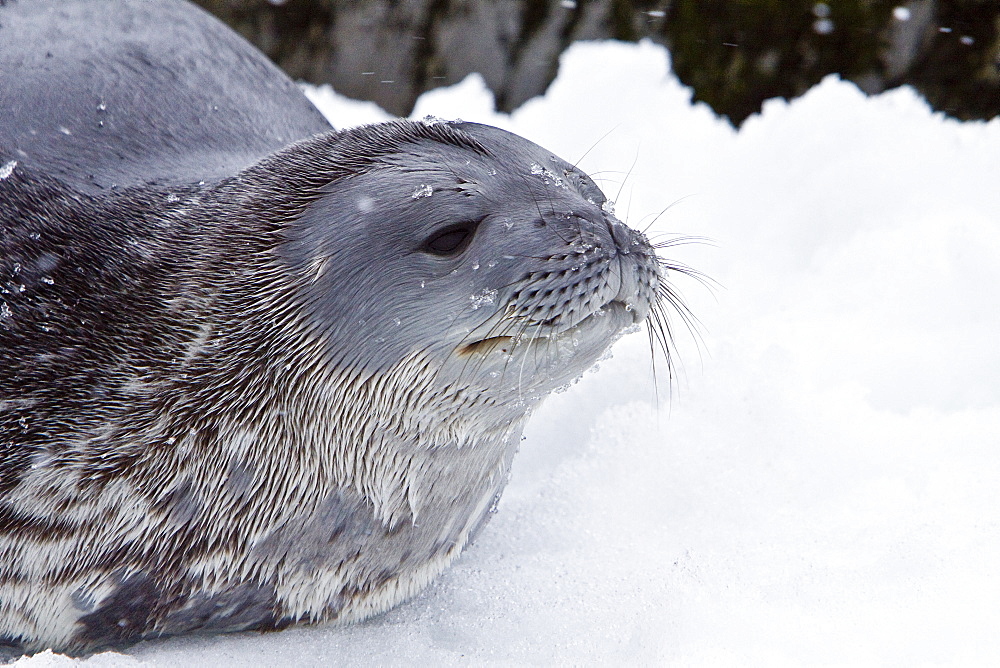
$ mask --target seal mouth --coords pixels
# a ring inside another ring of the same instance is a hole
[[[560,328],[556,325],[546,322],[527,322],[523,319],[509,319],[506,330],[516,330],[516,333],[492,336],[476,340],[459,347],[457,353],[464,356],[497,352],[509,354],[516,348],[528,345],[548,345],[556,341],[570,340],[580,336],[591,337],[607,337],[610,341],[618,331],[642,320],[633,307],[619,300],[613,300],[579,321],[573,326]]]

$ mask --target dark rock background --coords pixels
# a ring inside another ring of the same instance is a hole
[[[575,40],[612,39],[631,41],[647,38],[670,48],[674,72],[704,101],[737,125],[759,109],[765,98],[799,96],[829,73],[838,73],[870,94],[907,83],[916,87],[936,109],[960,119],[988,119],[1000,114],[1000,3],[996,0],[911,0],[907,2],[848,0],[541,0],[195,0],[251,40],[295,79],[331,84],[339,93],[375,102],[393,114],[407,115],[421,92],[460,81],[470,72],[480,72],[495,95],[498,109],[508,112],[545,90],[557,74],[559,54]]]

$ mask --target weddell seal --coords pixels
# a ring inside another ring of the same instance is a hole
[[[470,123],[396,121],[335,132],[288,79],[248,45],[198,8],[170,0],[119,3],[19,0],[0,6],[0,642],[11,655],[48,648],[77,655],[171,634],[280,629],[298,623],[359,620],[413,596],[455,558],[491,513],[504,486],[526,417],[546,394],[576,378],[597,360],[625,329],[649,319],[651,338],[667,339],[667,310],[678,306],[666,269],[644,236],[617,220],[592,179],[533,143],[496,128]]]

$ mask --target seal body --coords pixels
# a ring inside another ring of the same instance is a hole
[[[628,328],[659,308],[662,268],[645,238],[615,219],[596,185],[576,168],[517,135],[477,124],[395,122],[334,132],[248,47],[187,5],[144,1],[126,5],[128,20],[103,36],[109,63],[115,86],[133,86],[132,102],[93,93],[103,76],[83,77],[74,65],[88,53],[84,38],[46,51],[54,16],[93,11],[101,4],[21,1],[0,7],[0,39],[17,25],[40,36],[8,40],[0,90],[18,76],[38,82],[54,71],[63,87],[46,91],[47,105],[0,118],[0,641],[13,654],[48,648],[79,654],[172,634],[279,629],[294,623],[358,620],[386,609],[421,589],[459,554],[496,505],[528,414],[546,394],[579,376]],[[195,39],[225,34],[218,85],[195,76],[204,54],[169,39],[136,43],[154,31],[146,12],[185,15]],[[147,101],[170,98],[184,124],[162,135]],[[275,95],[256,104],[240,79],[250,71]],[[212,94],[224,105],[246,100],[250,108],[217,114],[203,106]],[[185,84],[165,92],[171,81],[144,76],[163,69]],[[207,138],[185,126],[205,113]],[[115,123],[94,124],[94,112],[115,112]]]

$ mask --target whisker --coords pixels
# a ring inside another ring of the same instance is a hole
[[[616,203],[620,198],[625,185],[628,181],[631,176],[639,158],[639,148],[637,147],[634,159],[622,182],[616,195],[615,199]]]
[[[657,221],[664,214],[670,209],[681,202],[693,196],[693,194],[689,194],[678,199],[667,205],[667,206],[654,216],[653,220],[640,231],[645,235],[648,231]]]
[[[579,164],[585,159],[587,155],[610,135],[619,128],[621,124],[619,123],[614,126],[592,144],[582,156],[573,163],[574,169],[578,169]],[[590,177],[594,177],[592,173]]]

